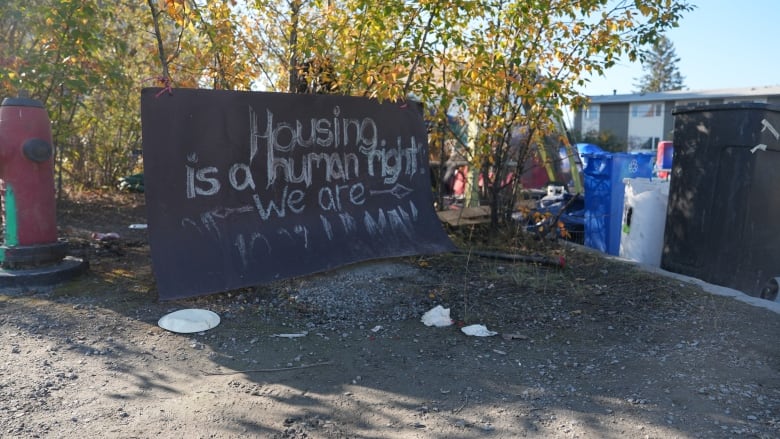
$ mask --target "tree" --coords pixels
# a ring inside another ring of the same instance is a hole
[[[44,0],[25,1],[11,0],[0,3],[0,67],[0,96],[13,96],[23,89],[47,108],[51,122],[58,176],[83,186],[99,186],[112,183],[117,175],[129,168],[129,155],[123,152],[139,147],[140,125],[132,100],[132,90],[139,75],[133,55],[139,50],[134,45],[133,21],[138,18],[135,2],[116,2],[108,9],[102,1],[90,0],[79,2]]]
[[[480,17],[471,21],[457,51],[449,55],[448,63],[457,67],[452,71],[458,90],[438,88],[447,98],[434,99],[433,102],[456,102],[458,111],[474,126],[468,144],[460,146],[466,150],[472,166],[479,171],[481,183],[480,195],[491,207],[491,223],[494,227],[511,214],[525,165],[533,153],[537,153],[543,162],[552,161],[547,149],[550,145],[557,158],[558,144],[545,143],[545,138],[559,131],[558,121],[562,119],[562,107],[582,102],[583,97],[575,91],[575,87],[584,83],[582,76],[586,73],[602,73],[622,55],[635,59],[641,46],[655,38],[658,33],[675,24],[681,14],[691,8],[687,4],[667,1],[624,1],[612,2],[600,1],[572,2],[563,0],[538,2],[493,0],[480,2]],[[450,106],[440,106],[438,115],[451,111]]]
[[[132,168],[129,151],[138,147],[140,118],[137,112],[140,88],[154,84],[293,92],[336,93],[396,101],[415,100],[423,103],[434,130],[431,143],[440,155],[456,154],[467,159],[481,177],[478,198],[492,206],[494,226],[511,211],[526,161],[534,153],[548,163],[546,145],[557,154],[558,146],[545,141],[556,136],[563,109],[587,101],[578,91],[588,74],[601,74],[623,56],[633,60],[692,7],[684,0],[427,0],[412,2],[405,0],[254,0],[236,1],[172,0],[122,1],[8,0],[0,5],[0,92],[9,96],[26,87],[50,109],[59,144],[67,145],[62,165],[71,179],[87,186],[109,184],[114,175]]]
[[[679,70],[677,64],[680,60],[676,53],[672,43],[667,37],[662,35],[657,40],[653,45],[651,50],[643,50],[640,57],[645,74],[636,86],[639,88],[639,93],[645,93],[660,92],[674,90],[681,90],[684,86],[684,79]]]

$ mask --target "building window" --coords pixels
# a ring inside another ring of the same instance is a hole
[[[592,106],[590,107],[586,107],[584,111],[584,119],[587,120],[597,120],[599,117],[599,107],[597,106]]]
[[[728,104],[733,103],[767,103],[767,98],[763,97],[745,97],[743,98],[730,98],[724,99],[724,103]]]
[[[677,101],[675,102],[675,106],[681,107],[686,106],[697,106],[706,105],[710,102],[707,100],[685,100],[681,101]]]
[[[658,143],[662,140],[657,137],[652,137],[630,136],[628,144],[628,152],[648,152],[657,150]]]
[[[631,117],[637,118],[656,117],[661,117],[663,110],[663,104],[631,104]]]

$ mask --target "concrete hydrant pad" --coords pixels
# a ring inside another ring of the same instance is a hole
[[[60,262],[56,264],[18,270],[0,269],[0,288],[40,286],[46,286],[51,285],[69,280],[81,274],[87,270],[88,266],[88,262],[78,258],[67,256]]]

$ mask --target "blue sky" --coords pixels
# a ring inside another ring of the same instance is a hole
[[[697,6],[695,10],[686,14],[680,22],[679,27],[671,30],[666,34],[671,41],[680,60],[678,67],[684,78],[685,89],[698,90],[780,85],[780,41],[777,37],[777,30],[780,25],[780,0],[690,0]],[[643,74],[641,64],[625,61],[606,71],[604,76],[594,78],[582,89],[586,95],[612,94],[615,89],[619,95],[635,92],[635,85]]]

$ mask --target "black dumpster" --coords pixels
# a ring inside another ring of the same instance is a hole
[[[774,278],[780,276],[780,106],[754,103],[740,103],[675,108],[674,152],[661,267],[667,270],[695,277],[714,284],[730,287],[754,296],[768,295]]]

